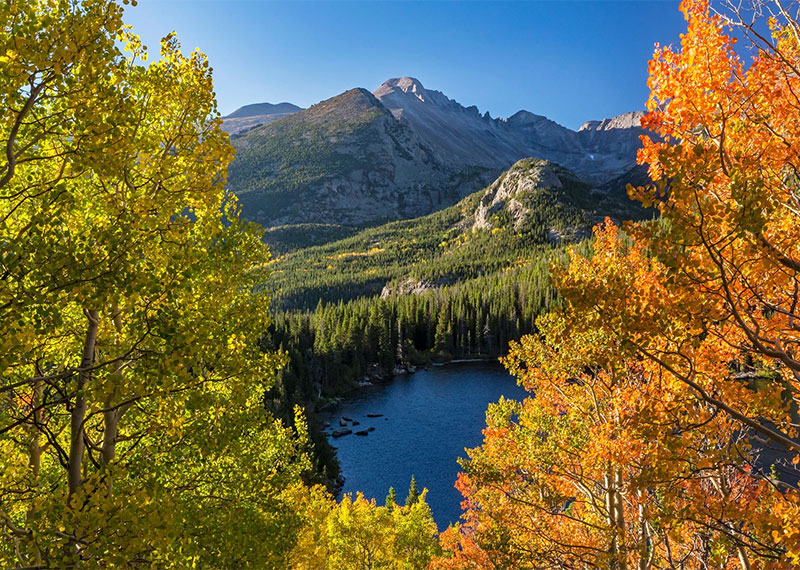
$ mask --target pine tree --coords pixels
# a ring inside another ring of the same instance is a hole
[[[408,495],[405,502],[405,506],[409,506],[415,504],[419,500],[420,494],[414,474],[411,478],[410,485]]]

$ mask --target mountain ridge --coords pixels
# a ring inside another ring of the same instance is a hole
[[[567,168],[592,187],[625,183],[624,176],[636,165],[635,157],[643,130],[637,123],[643,112],[632,112],[608,119],[587,122],[576,132],[541,115],[522,110],[506,118],[492,118],[488,112],[481,114],[476,106],[465,107],[442,92],[426,88],[414,77],[398,77],[387,80],[373,92],[356,87],[307,108],[231,134],[237,154],[229,169],[229,188],[240,197],[244,216],[269,227],[297,224],[335,224],[361,227],[423,215],[446,207],[489,183],[493,178],[522,158],[533,157],[547,160]],[[627,200],[625,193],[606,191],[609,196],[613,194]]]
[[[227,119],[247,117],[260,115],[283,114],[290,114],[302,110],[302,108],[291,103],[285,102],[274,104],[266,102],[250,104],[240,107],[233,112],[223,117],[223,119]]]
[[[553,161],[571,170],[585,180],[595,184],[603,184],[630,169],[635,163],[635,150],[644,131],[638,123],[644,111],[633,111],[612,118],[587,122],[576,132],[544,116],[522,109],[507,118],[492,118],[488,112],[481,115],[477,107],[465,107],[439,91],[427,89],[413,76],[388,79],[373,94],[400,120],[406,120],[429,146],[440,149],[456,166],[476,165],[492,168],[506,168],[517,160],[533,156]]]
[[[465,171],[446,167],[406,124],[399,121],[367,89],[355,88],[305,109],[231,138],[238,153],[229,168],[229,186],[239,197],[245,217],[267,226],[306,223],[335,223],[355,226],[422,215],[449,205],[487,181],[483,170]]]

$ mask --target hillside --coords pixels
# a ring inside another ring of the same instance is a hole
[[[520,160],[483,190],[471,194],[453,206],[423,217],[393,222],[361,231],[347,238],[281,255],[274,262],[269,286],[276,292],[275,302],[282,308],[302,309],[313,308],[319,301],[328,302],[439,287],[525,263],[544,254],[561,242],[578,240],[588,235],[590,227],[607,215],[618,217],[643,217],[648,214],[631,203],[622,204],[578,178],[568,170],[550,162],[536,159]]]
[[[485,183],[485,169],[473,169],[468,172],[457,172],[445,166],[408,126],[400,122],[367,90],[354,89],[309,108],[232,138],[238,154],[229,169],[229,186],[239,195],[245,216],[267,226],[304,223],[333,223],[343,225],[375,224],[379,222],[422,215],[453,203],[459,198]]]

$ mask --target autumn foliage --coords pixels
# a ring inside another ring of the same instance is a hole
[[[385,505],[378,505],[374,499],[368,500],[360,492],[354,497],[346,493],[338,503],[320,489],[312,488],[308,493],[304,493],[296,505],[303,518],[304,524],[286,565],[296,570],[368,570],[379,568],[390,570],[414,570],[425,568],[432,557],[440,552],[437,540],[437,528],[425,499],[426,489],[416,496],[410,495],[403,505],[397,504],[391,496],[387,498]]]
[[[552,268],[564,307],[537,320],[537,333],[514,344],[504,363],[532,395],[521,402],[503,400],[489,407],[483,445],[470,451],[457,484],[464,496],[464,521],[438,537],[424,492],[411,491],[405,506],[348,496],[337,502],[324,491],[301,484],[310,466],[303,414],[281,423],[265,411],[262,399],[284,357],[261,349],[257,341],[269,323],[268,300],[261,290],[269,255],[256,229],[239,219],[236,201],[225,193],[225,169],[233,153],[216,108],[209,64],[200,52],[185,56],[173,35],[163,39],[159,61],[147,63],[147,52],[122,21],[122,7],[112,0],[11,2],[0,7],[0,144],[0,564],[4,568],[181,568],[476,569],[781,569],[800,566],[800,421],[800,29],[796,9],[779,1],[712,6],[705,0],[684,0],[680,6],[689,24],[679,47],[658,47],[651,62],[646,136],[639,157],[655,184],[629,192],[661,215],[655,221],[618,227],[610,219],[596,227],[590,257],[573,250],[567,263]]]
[[[650,65],[650,111],[642,123],[656,135],[645,140],[638,159],[648,166],[654,186],[630,190],[633,197],[659,210],[660,220],[619,230],[610,220],[595,229],[593,256],[584,259],[574,250],[567,266],[553,268],[565,308],[538,320],[538,333],[514,345],[505,363],[533,395],[522,403],[503,401],[489,408],[484,444],[471,452],[459,482],[467,506],[463,525],[442,535],[442,545],[449,554],[435,563],[438,568],[783,568],[800,565],[800,496],[797,489],[798,438],[800,257],[800,195],[798,189],[800,118],[800,28],[795,17],[779,2],[721,7],[718,14],[703,0],[686,0],[680,5],[689,25],[679,48],[658,48]],[[742,59],[741,43],[753,61]]]
[[[275,567],[285,559],[300,521],[285,498],[308,467],[304,423],[300,413],[289,428],[265,412],[261,397],[284,358],[261,350],[257,341],[269,322],[267,296],[252,289],[264,279],[269,256],[257,229],[239,219],[236,203],[224,192],[225,170],[233,151],[216,109],[210,67],[202,53],[183,54],[174,35],[163,40],[158,61],[147,63],[148,53],[122,20],[122,5],[111,0],[58,1],[8,1],[0,7],[0,361],[0,568],[100,568]]]

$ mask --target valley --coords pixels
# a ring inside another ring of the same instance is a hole
[[[263,225],[273,257],[263,289],[270,294],[274,322],[261,341],[266,350],[283,350],[290,358],[266,398],[273,413],[290,423],[295,405],[320,410],[365,383],[386,383],[397,372],[455,359],[495,359],[506,354],[510,342],[534,331],[536,318],[560,303],[549,275],[551,263],[561,263],[572,245],[588,252],[592,226],[605,220],[650,219],[654,215],[627,197],[627,184],[649,184],[649,178],[634,162],[641,134],[640,111],[585,124],[576,132],[524,110],[502,120],[461,105],[438,91],[425,89],[418,80],[406,77],[386,80],[374,93],[358,87],[302,110],[277,117],[273,104],[247,105],[224,119],[237,153],[229,169],[229,187],[240,200],[243,216]],[[339,465],[318,415],[310,418],[317,475],[332,489],[340,488]]]
[[[263,286],[270,295],[275,321],[262,341],[266,349],[285,351],[290,359],[268,396],[272,412],[289,421],[295,404],[318,410],[366,383],[385,384],[395,373],[453,359],[495,359],[506,354],[509,343],[535,330],[535,319],[560,303],[548,273],[551,264],[564,262],[568,246],[589,252],[591,227],[609,217],[616,219],[648,219],[654,215],[627,198],[620,186],[628,180],[636,182],[636,169],[600,188],[586,182],[562,166],[544,159],[520,159],[485,188],[469,194],[453,205],[427,215],[361,229],[351,226],[314,223],[269,227],[264,236],[276,256],[269,266],[270,276]],[[331,489],[340,488],[339,465],[319,416],[310,418],[318,473]]]

